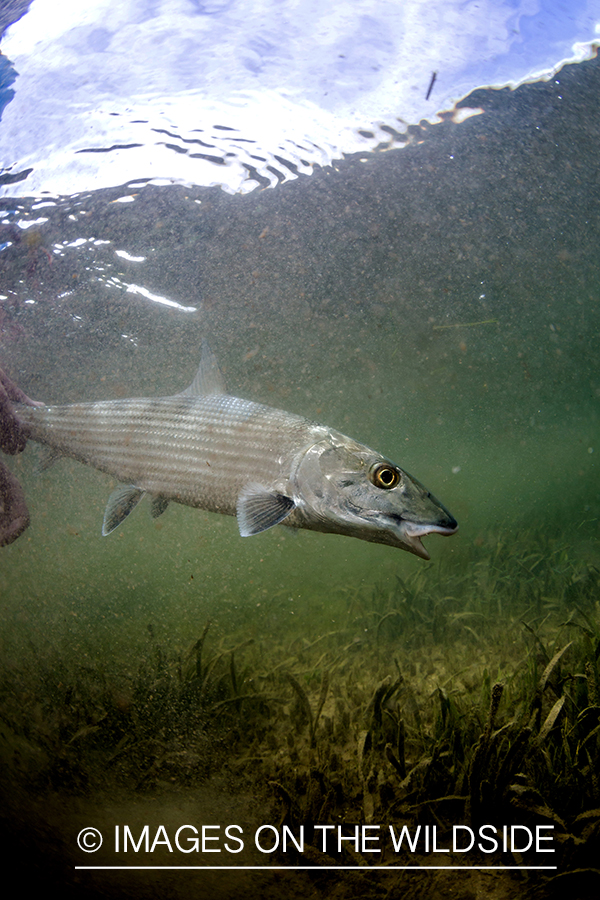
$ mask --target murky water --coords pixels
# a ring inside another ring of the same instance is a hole
[[[599,397],[600,276],[597,250],[600,221],[598,161],[600,68],[595,60],[565,68],[552,81],[499,92],[480,91],[466,103],[486,112],[465,122],[412,127],[407,148],[376,154],[356,154],[275,189],[231,197],[216,188],[153,185],[116,187],[50,200],[6,197],[0,201],[0,353],[2,365],[30,396],[49,403],[175,393],[191,382],[205,337],[217,354],[231,393],[318,419],[380,450],[424,482],[460,521],[457,536],[426,538],[432,562],[352,539],[279,529],[241,540],[235,520],[174,505],[156,522],[142,506],[107,539],[99,534],[111,479],[69,460],[40,473],[35,445],[9,463],[25,488],[33,524],[0,559],[1,641],[7,820],[21,859],[33,854],[38,872],[77,896],[185,896],[189,888],[175,876],[73,874],[82,860],[74,839],[84,824],[111,831],[116,824],[213,824],[299,821],[278,806],[306,762],[296,738],[271,737],[263,708],[248,729],[254,743],[244,745],[241,724],[210,731],[238,697],[263,688],[275,671],[289,671],[305,685],[315,712],[326,669],[335,683],[338,707],[322,707],[333,735],[345,716],[352,718],[352,746],[360,745],[360,721],[381,678],[408,671],[420,703],[473,663],[482,663],[460,690],[484,691],[492,678],[508,680],[517,712],[527,706],[511,680],[536,654],[514,647],[521,617],[533,629],[545,620],[536,604],[556,603],[554,628],[572,612],[567,587],[560,603],[552,581],[567,572],[571,592],[592,583],[600,568]],[[139,724],[165,673],[194,665],[194,646],[209,621],[210,671],[198,665],[209,716],[186,737],[156,715],[159,750],[147,748],[138,772],[109,769],[152,735],[152,723]],[[193,887],[202,896],[269,896],[327,890],[324,883],[231,874]],[[517,604],[506,616],[506,645],[458,631],[456,623],[493,605],[497,616],[509,581]],[[384,632],[405,602],[395,594],[400,579],[427,595],[427,623]],[[305,821],[369,821],[367,807],[340,781],[334,815],[324,802]],[[291,682],[277,686],[275,708],[287,710],[303,696]],[[598,637],[597,607],[586,592],[585,612],[591,647]],[[496,555],[513,541],[504,566],[520,552],[540,560],[502,569]],[[442,598],[453,616],[438,634],[433,607]],[[271,807],[262,807],[269,773],[282,786]],[[309,770],[329,771],[318,743]],[[247,865],[263,864],[265,856],[250,848],[240,859]],[[336,897],[350,896],[356,888],[344,880],[335,883]],[[404,882],[416,896],[429,896],[422,884]],[[152,864],[175,863],[165,848]],[[501,896],[517,896],[520,888],[509,884]],[[231,677],[233,698],[221,692]],[[193,865],[214,864],[207,853]],[[370,882],[363,896],[379,896]]]

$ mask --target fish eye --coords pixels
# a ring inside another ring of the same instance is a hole
[[[387,490],[391,489],[397,486],[400,480],[400,476],[397,470],[386,463],[374,465],[368,474],[371,481],[376,487]]]

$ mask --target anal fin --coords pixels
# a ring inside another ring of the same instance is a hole
[[[46,445],[42,445],[39,449],[39,452],[37,468],[38,474],[44,473],[53,466],[56,461],[61,458],[61,453],[58,451]]]
[[[157,518],[165,512],[169,504],[169,499],[160,495],[153,495],[151,501],[150,513],[153,518]]]

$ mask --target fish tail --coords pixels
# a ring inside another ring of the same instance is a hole
[[[0,450],[10,455],[14,455],[22,451],[26,446],[27,436],[12,404],[18,403],[30,406],[38,406],[43,405],[30,399],[9,377],[4,371],[0,369]],[[8,545],[18,538],[28,526],[30,520],[23,490],[18,480],[0,460],[0,547]]]

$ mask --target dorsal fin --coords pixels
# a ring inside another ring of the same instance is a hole
[[[203,340],[200,364],[198,370],[194,379],[190,386],[175,396],[182,396],[191,397],[216,395],[226,393],[225,383],[217,362],[216,357],[210,349],[206,341]]]

